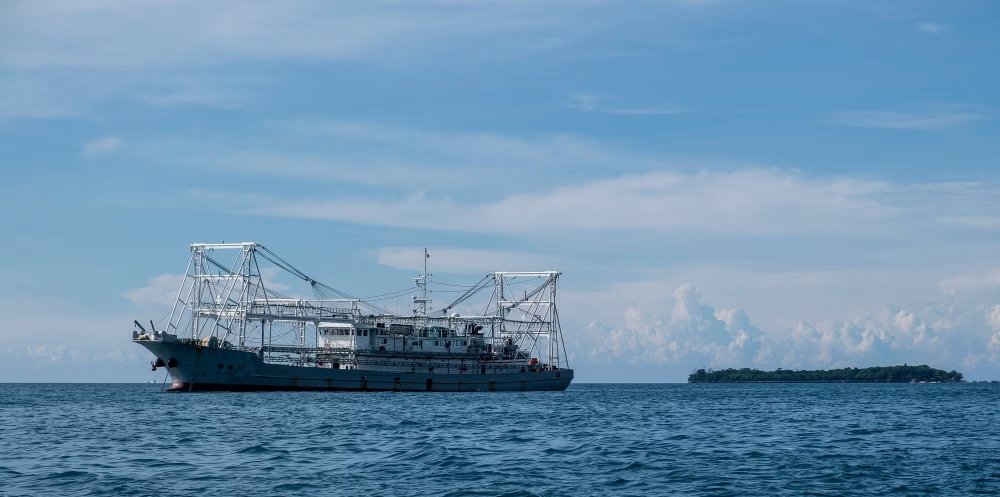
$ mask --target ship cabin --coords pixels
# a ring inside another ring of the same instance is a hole
[[[345,320],[339,321],[321,322],[318,327],[320,346],[324,348],[346,350],[369,350],[376,338],[376,332],[375,328]]]
[[[477,354],[490,351],[490,346],[484,343],[483,335],[473,334],[460,334],[450,328],[442,326],[418,326],[393,324],[387,327],[382,322],[372,326],[349,320],[321,322],[318,327],[321,348],[355,352],[370,352],[386,354]]]

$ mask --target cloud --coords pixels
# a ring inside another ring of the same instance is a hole
[[[987,322],[994,333],[990,338],[987,347],[990,362],[1000,362],[1000,303],[987,309]]]
[[[177,300],[180,289],[186,275],[167,273],[150,278],[144,286],[127,290],[121,294],[133,304],[139,306],[170,310]],[[291,286],[281,282],[280,277],[285,273],[277,267],[260,267],[260,272],[265,288],[272,291],[283,292],[290,290]],[[187,296],[181,295],[182,300]]]
[[[554,261],[549,258],[526,252],[459,248],[441,247],[432,247],[428,250],[431,256],[428,262],[432,272],[470,273],[483,274],[494,271],[538,271],[551,270],[555,266]],[[385,247],[378,250],[377,262],[382,265],[400,269],[423,270],[424,249],[415,247]]]
[[[105,68],[32,68],[12,67],[0,72],[0,121],[29,120],[75,119],[95,116],[111,107],[121,110],[137,104],[159,108],[172,108],[197,106],[228,110],[244,107],[253,94],[253,88],[261,82],[234,71],[219,75],[202,68],[185,70],[183,75],[172,74],[170,70],[150,69],[139,71],[118,71]]]
[[[849,180],[815,180],[776,170],[755,169],[730,172],[702,172],[688,174],[664,171],[602,179],[578,185],[557,187],[547,192],[509,195],[497,201],[471,203],[415,193],[402,198],[362,199],[348,198],[291,200],[275,198],[261,204],[252,199],[242,202],[252,212],[268,216],[345,221],[368,224],[468,232],[551,233],[609,231],[632,231],[766,234],[811,233],[827,231],[862,233],[874,223],[896,218],[902,213],[899,207],[883,203],[879,200],[893,190],[891,186],[880,182]],[[227,201],[240,201],[238,196]]]
[[[170,156],[173,161],[184,160],[191,167],[282,177],[339,182],[345,181],[384,188],[388,186],[384,178],[393,177],[392,185],[406,188],[436,188],[462,193],[496,192],[495,186],[482,180],[484,172],[500,170],[521,188],[536,189],[542,185],[564,180],[569,176],[620,167],[623,162],[637,168],[653,167],[654,159],[611,148],[600,142],[566,134],[556,134],[524,137],[482,132],[446,132],[422,130],[359,121],[299,119],[265,125],[261,132],[282,135],[291,140],[309,139],[321,144],[314,154],[249,149],[244,143],[237,148],[185,139],[147,146],[149,156]],[[523,175],[531,181],[517,180]]]
[[[146,320],[160,317],[159,313],[155,316],[119,312],[103,305],[99,311],[80,303],[79,299],[60,299],[50,296],[31,296],[19,294],[0,299],[0,312],[7,316],[4,326],[0,326],[0,382],[9,381],[29,382],[60,381],[86,382],[93,381],[141,381],[149,375],[149,356],[138,346],[130,343],[133,319]]]
[[[17,71],[0,71],[0,122],[7,120],[62,119],[78,117],[83,113],[84,104],[80,102],[76,95],[67,89],[65,83],[59,81],[61,75],[49,74],[26,73]]]
[[[946,224],[950,224],[963,227],[987,230],[1000,230],[1000,215],[993,216],[987,215],[970,215],[966,216],[942,216],[938,217],[939,221]]]
[[[948,30],[948,26],[940,24],[929,22],[920,22],[915,25],[915,29],[922,32],[934,35],[940,34]]]
[[[254,91],[271,85],[276,77],[260,70],[254,64],[276,61],[286,64],[347,61],[396,68],[448,60],[508,59],[528,54],[571,49],[590,37],[601,36],[620,25],[638,22],[615,2],[589,2],[558,4],[499,0],[475,2],[435,1],[416,3],[387,0],[340,4],[308,1],[253,4],[229,0],[207,3],[190,0],[174,0],[139,4],[90,0],[69,3],[20,1],[4,2],[0,22],[0,110],[0,119],[68,118],[91,114],[111,100],[120,108],[121,99],[166,108],[195,105],[231,109],[259,103]],[[646,6],[650,15],[679,28],[686,26],[683,17],[690,10],[694,16],[710,0],[680,0]]]
[[[975,376],[982,377],[998,366],[997,358],[983,352],[991,342],[991,330],[988,325],[988,310],[981,306],[959,306],[938,304],[916,309],[888,308],[877,314],[864,316],[846,321],[830,321],[813,324],[802,322],[793,331],[793,339],[782,360],[784,364],[794,367],[838,367],[908,363],[925,363],[940,368],[965,370]]]
[[[60,345],[50,345],[40,344],[38,345],[28,345],[19,350],[15,350],[15,353],[20,353],[22,357],[34,362],[65,363],[97,362],[104,363],[122,363],[135,362],[143,358],[137,348],[124,348],[118,347],[106,350],[94,350],[68,347]]]
[[[528,2],[427,2],[419,4],[379,1],[345,4],[317,2],[260,3],[250,6],[237,1],[201,2],[182,0],[137,4],[97,1],[65,3],[21,2],[6,6],[0,25],[7,47],[2,53],[2,64],[23,67],[65,66],[140,67],[195,66],[257,60],[340,60],[387,59],[402,61],[419,53],[452,52],[456,46],[478,46],[483,54],[502,42],[506,49],[532,50],[559,47],[600,26],[590,15],[605,7],[600,4],[558,9]],[[520,43],[511,43],[508,33],[517,33]]]
[[[714,164],[687,164],[616,148],[608,144],[571,135],[511,136],[503,134],[431,131],[354,121],[299,119],[265,124],[260,132],[300,139],[317,139],[330,153],[263,152],[186,139],[130,145],[146,162],[171,157],[162,167],[184,167],[294,179],[308,179],[311,186],[325,181],[342,187],[352,183],[366,188],[315,188],[294,198],[264,193],[228,193],[192,191],[192,196],[247,214],[445,231],[502,234],[623,232],[720,234],[754,236],[812,235],[888,237],[919,230],[942,230],[946,225],[958,230],[988,228],[1000,207],[1000,189],[995,182],[906,183],[881,181],[868,177],[822,177],[794,170],[754,166],[736,167]],[[503,188],[481,178],[503,170]]]
[[[590,93],[576,92],[571,95],[569,106],[574,109],[586,112],[595,112],[620,115],[668,115],[677,114],[683,112],[680,108],[669,105],[649,105],[627,106],[617,105],[613,102],[617,100],[610,96]]]
[[[0,64],[21,67],[159,67],[200,66],[262,60],[376,60],[402,64],[416,59],[468,53],[475,57],[508,57],[512,54],[565,49],[594,34],[618,27],[630,18],[620,2],[529,2],[504,0],[400,2],[390,0],[341,3],[302,1],[252,4],[231,0],[206,3],[193,0],[176,0],[138,4],[91,0],[72,2],[6,1],[0,21],[4,50],[0,51]],[[683,28],[685,14],[699,15],[719,0],[677,0],[644,4],[646,17],[656,18],[662,30]]]
[[[178,292],[185,277],[185,274],[163,274],[149,279],[146,285],[141,287],[128,290],[121,295],[127,299],[135,305],[171,308],[177,300]]]
[[[123,142],[121,138],[114,136],[107,136],[86,142],[83,146],[82,150],[82,154],[86,156],[98,155],[110,152],[118,149],[122,146]]]
[[[953,129],[977,123],[988,119],[987,115],[981,112],[965,111],[946,111],[917,113],[882,111],[853,111],[835,113],[832,117],[832,122],[839,125],[872,128],[878,128],[904,130],[921,130],[925,131]]]
[[[744,311],[737,309],[715,309],[701,302],[701,296],[691,284],[684,284],[673,291],[674,306],[667,313],[649,312],[633,307],[625,310],[623,327],[614,327],[595,321],[588,326],[586,343],[593,344],[584,354],[601,361],[624,361],[632,365],[673,365],[688,369],[703,366],[723,366],[729,364],[753,364],[763,360],[766,354],[760,341],[760,331],[749,322],[749,318]]]
[[[213,107],[223,109],[234,109],[244,106],[247,99],[239,89],[227,88],[224,84],[215,89],[206,83],[198,87],[165,88],[158,91],[140,90],[135,98],[140,101],[155,107],[170,108],[184,106],[192,106]]]
[[[578,342],[586,346],[583,355],[598,364],[621,361],[634,366],[655,367],[669,366],[672,371],[685,372],[701,367],[745,367],[806,369],[925,363],[935,367],[965,371],[973,378],[983,378],[995,372],[1000,363],[1000,305],[963,307],[934,305],[916,309],[886,308],[878,313],[843,321],[799,322],[790,329],[763,330],[751,322],[749,314],[739,308],[716,308],[702,302],[701,295],[689,284],[678,286],[672,293],[672,304],[667,311],[649,311],[634,307],[627,308],[619,326],[592,321]]]
[[[191,191],[192,196],[246,213],[275,217],[338,221],[372,225],[459,232],[511,234],[515,235],[611,232],[675,233],[756,236],[823,236],[886,237],[945,227],[966,228],[942,220],[987,214],[1000,208],[1000,192],[993,183],[893,183],[857,178],[833,178],[811,177],[796,171],[758,168],[727,171],[682,172],[664,169],[524,192],[515,191],[496,198],[489,194],[468,196],[464,190],[371,192],[363,198],[347,195],[327,197],[284,198],[269,195]]]
[[[1000,268],[991,268],[993,269],[981,270],[975,273],[957,275],[941,281],[939,285],[942,292],[949,295],[953,295],[965,292],[1000,289]]]

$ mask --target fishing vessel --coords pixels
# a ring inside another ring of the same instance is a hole
[[[568,366],[556,303],[558,271],[489,273],[472,286],[434,282],[427,270],[428,252],[424,250],[423,272],[414,279],[415,287],[365,298],[355,297],[311,278],[258,242],[238,243],[198,243],[190,245],[191,257],[169,319],[158,329],[152,321],[148,330],[136,319],[132,339],[156,356],[151,369],[165,368],[173,391],[242,390],[442,391],[558,391],[566,389],[574,377]],[[431,285],[447,285],[448,291],[461,294],[445,307],[432,310]],[[308,297],[293,295],[287,285],[275,283],[279,273],[289,273],[311,291]],[[401,296],[404,291],[412,294],[407,313],[389,311],[384,302]]]

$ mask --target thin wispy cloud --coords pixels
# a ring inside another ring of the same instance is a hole
[[[471,202],[421,194],[397,195],[374,202],[347,197],[323,199],[302,199],[272,198],[265,202],[256,197],[246,201],[248,209],[262,215],[293,218],[333,220],[375,225],[468,232],[523,234],[532,233],[589,233],[601,231],[634,231],[664,233],[677,231],[707,233],[776,234],[830,232],[858,234],[875,229],[885,221],[898,218],[904,210],[901,206],[886,203],[880,198],[893,191],[893,186],[885,183],[854,180],[816,180],[774,170],[761,169],[714,173],[710,172],[684,173],[662,171],[597,180],[577,185],[556,187],[546,192],[526,194],[515,193],[494,201]],[[239,196],[226,201],[239,202]],[[539,217],[530,213],[546,213]]]
[[[182,274],[168,274],[159,275],[148,279],[147,283],[143,286],[127,290],[120,295],[137,306],[162,308],[168,310],[172,308],[177,301],[179,291],[186,275]],[[262,268],[261,273],[265,286],[271,290],[284,291],[292,288],[278,281],[282,274],[275,268]]]
[[[143,93],[136,95],[136,100],[155,107],[168,108],[183,106],[191,106],[212,107],[222,109],[235,109],[245,105],[247,98],[236,91],[229,89],[191,88],[184,88],[171,91]]]
[[[831,118],[832,123],[839,125],[859,127],[904,130],[918,130],[929,131],[954,129],[978,123],[988,119],[987,115],[983,113],[970,111],[910,112],[878,111],[851,111],[834,113]]]
[[[121,294],[135,305],[144,306],[158,306],[166,308],[172,307],[177,300],[178,291],[185,278],[185,274],[163,274],[149,279],[146,285],[138,288],[129,289]]]
[[[12,6],[7,15],[0,17],[0,32],[5,33],[5,41],[17,44],[2,53],[1,64],[25,67],[80,66],[116,68],[202,66],[237,61],[270,60],[366,60],[375,59],[404,61],[411,56],[442,51],[464,53],[456,47],[478,46],[489,51],[499,43],[510,48],[513,37],[519,41],[516,46],[524,50],[544,49],[555,32],[561,33],[559,47],[601,27],[594,12],[608,7],[599,3],[553,10],[543,3],[523,2],[426,2],[419,4],[379,1],[346,4],[306,2],[284,2],[247,7],[243,2],[222,1],[209,3],[181,0],[146,4],[96,2],[56,3],[26,2]]]
[[[70,94],[66,89],[67,83],[60,81],[59,75],[39,74],[32,72],[0,71],[0,121],[55,119],[79,118],[85,105],[78,96]],[[81,85],[75,80],[75,89],[79,91]]]
[[[111,152],[120,148],[123,144],[123,140],[116,136],[106,136],[86,142],[82,148],[82,154],[86,156],[92,156]]]
[[[980,215],[948,216],[940,216],[938,220],[943,223],[970,228],[975,228],[985,230],[1000,230],[1000,214],[991,215],[985,214]]]
[[[939,285],[943,293],[954,295],[961,292],[988,289],[1000,289],[1000,268],[992,268],[994,269],[979,272],[974,274],[962,274],[953,276],[941,281]]]
[[[622,104],[619,99],[611,96],[584,92],[577,92],[570,95],[569,107],[584,112],[594,112],[621,115],[670,115],[684,112],[681,108],[675,106],[662,104],[656,105],[630,105]]]
[[[502,170],[509,178],[522,177],[531,180],[518,183],[519,188],[537,190],[563,182],[575,176],[587,177],[597,172],[617,169],[617,164],[626,162],[636,169],[662,168],[664,160],[631,151],[623,150],[594,139],[565,133],[520,136],[491,132],[455,131],[415,128],[361,121],[303,118],[266,123],[257,127],[260,133],[283,140],[307,141],[316,145],[306,150],[261,147],[239,140],[235,143],[192,137],[159,138],[141,143],[130,143],[129,149],[140,156],[144,163],[174,168],[180,165],[188,168],[292,179],[307,179],[311,182],[347,182],[386,190],[405,184],[407,188],[496,195],[495,185],[482,181],[483,175]]]
[[[915,28],[919,31],[930,34],[935,35],[943,33],[949,29],[948,26],[936,23],[928,22],[920,22],[915,25]]]
[[[485,266],[499,270],[549,270],[557,266],[552,258],[521,251],[511,251],[448,247],[435,247],[430,252],[432,265],[435,272],[472,273],[481,273],[486,270]],[[384,247],[378,250],[376,259],[379,264],[395,268],[417,271],[423,268],[424,254],[422,247]]]

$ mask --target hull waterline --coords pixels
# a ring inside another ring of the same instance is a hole
[[[482,373],[474,368],[462,373],[446,373],[419,371],[386,371],[355,369],[339,369],[266,363],[255,353],[244,351],[176,342],[137,340],[165,365],[172,381],[170,390],[175,391],[425,391],[448,392],[529,391],[562,391],[568,387],[573,378],[573,369],[500,372],[489,371]]]

